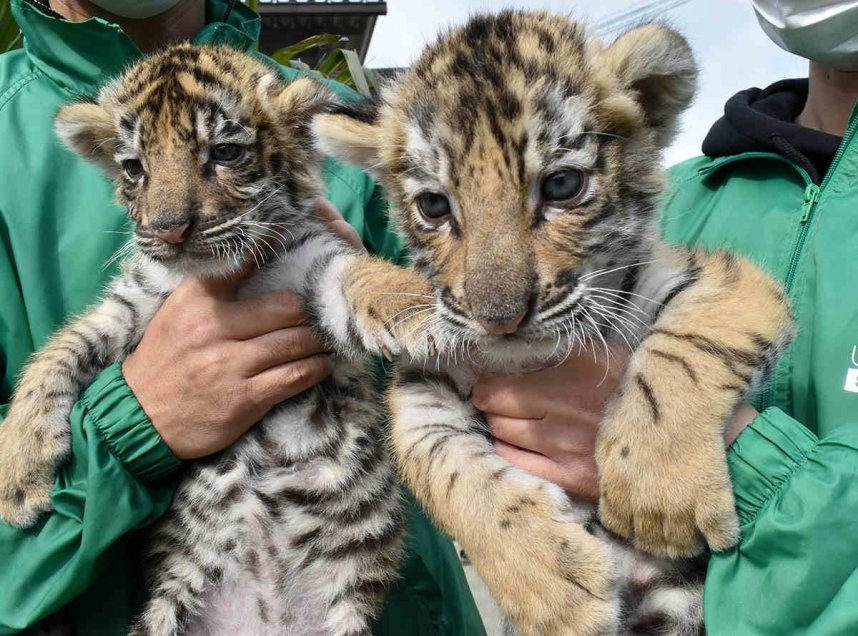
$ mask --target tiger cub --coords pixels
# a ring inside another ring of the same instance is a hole
[[[288,84],[278,80],[277,71],[248,55],[232,49],[178,45],[141,61],[100,92],[97,100],[62,107],[55,121],[58,134],[71,149],[101,167],[116,183],[118,200],[125,205],[135,226],[135,251],[93,309],[57,334],[26,368],[0,432],[0,513],[5,520],[23,528],[48,507],[57,468],[70,451],[69,412],[83,389],[101,369],[124,358],[134,349],[155,312],[180,281],[189,275],[222,276],[250,263],[259,267],[241,287],[240,298],[287,288],[312,298],[329,263],[356,250],[328,231],[327,223],[313,213],[321,191],[321,158],[313,148],[308,127],[313,114],[339,107],[331,90],[306,78]],[[133,634],[282,634],[338,636],[369,634],[387,585],[395,576],[403,540],[404,516],[399,487],[380,432],[381,405],[366,379],[369,371],[361,359],[334,358],[332,378],[271,410],[256,427],[223,452],[189,464],[168,513],[153,531],[150,554],[150,600],[132,629]]]
[[[476,18],[440,37],[383,95],[377,109],[359,113],[323,113],[314,117],[313,130],[323,152],[367,168],[387,190],[393,217],[414,259],[409,272],[381,263],[363,267],[345,262],[327,276],[317,312],[328,339],[342,347],[360,336],[364,347],[399,358],[388,399],[397,467],[421,503],[466,552],[507,617],[526,635],[643,633],[685,634],[702,632],[702,563],[684,557],[732,547],[739,535],[722,434],[733,408],[758,387],[790,340],[793,329],[789,306],[777,285],[747,260],[723,253],[666,246],[658,237],[656,209],[665,182],[660,159],[695,91],[697,68],[685,39],[663,25],[643,24],[605,46],[581,24],[547,13],[507,12]],[[607,352],[618,345],[633,350],[624,378],[600,425],[597,453],[602,495],[598,507],[570,499],[558,486],[519,470],[496,453],[483,417],[468,400],[476,375],[547,367],[582,349]],[[381,313],[397,317],[377,330],[369,323]],[[387,308],[371,290],[385,291]]]

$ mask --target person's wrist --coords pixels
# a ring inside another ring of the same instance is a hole
[[[153,428],[158,434],[163,442],[172,452],[178,456],[171,439],[169,432],[164,430],[163,419],[153,406],[149,399],[144,389],[143,382],[138,372],[140,371],[135,355],[133,353],[121,363],[121,370],[126,383],[136,398],[141,408],[148,418]]]
[[[102,371],[80,397],[85,416],[93,425],[113,456],[137,479],[143,482],[156,480],[175,470],[180,464],[179,458],[173,454],[154,427],[124,377],[120,364],[113,364]]]
[[[745,403],[740,403],[727,423],[724,433],[725,446],[729,448],[745,428],[750,425],[759,414],[757,410],[749,404]]]

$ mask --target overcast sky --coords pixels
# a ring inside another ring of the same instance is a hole
[[[806,75],[807,62],[776,47],[760,30],[750,0],[692,0],[686,4],[668,12],[667,17],[689,40],[701,67],[701,81],[696,101],[684,116],[682,132],[668,154],[668,162],[672,163],[699,154],[701,142],[712,123],[721,115],[726,98],[749,86],[765,86],[779,79]],[[513,0],[494,2],[490,0],[387,0],[388,14],[378,20],[367,57],[369,67],[394,67],[407,65],[443,26],[463,23],[471,13],[484,10],[494,11],[506,7],[544,9],[565,13],[596,22],[620,11],[642,3],[630,0]]]

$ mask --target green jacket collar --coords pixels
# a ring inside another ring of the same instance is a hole
[[[762,159],[780,162],[788,165],[795,169],[801,176],[807,185],[813,182],[808,172],[802,167],[790,159],[774,152],[754,151],[728,156],[720,157],[709,160],[701,166],[697,168],[697,173],[702,176],[707,178],[722,168],[738,162],[749,160],[758,160]]]
[[[712,158],[705,164],[697,168],[698,174],[707,178],[724,167],[741,161],[750,160],[769,159],[785,163],[793,167],[802,177],[808,186],[813,182],[808,172],[794,161],[778,153],[765,151],[749,151],[737,154]],[[831,175],[847,151],[853,158],[858,152],[858,144],[856,140],[858,129],[858,101],[856,101],[844,137],[841,142],[828,173]],[[823,183],[828,181],[827,174]]]
[[[94,95],[101,86],[143,55],[139,48],[117,25],[95,17],[82,22],[74,22],[48,15],[25,0],[12,0],[12,10],[24,36],[24,44],[27,54],[35,66],[52,81],[64,89],[75,94]],[[258,38],[260,26],[259,16],[240,2],[235,2],[230,12],[228,0],[206,0],[207,24],[191,41],[198,44],[223,44],[246,50],[251,50]],[[220,21],[226,15],[226,22]]]

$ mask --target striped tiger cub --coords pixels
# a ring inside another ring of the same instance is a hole
[[[738,530],[722,435],[734,407],[758,388],[790,340],[793,328],[790,309],[778,285],[748,261],[725,253],[668,246],[658,238],[656,211],[665,180],[660,161],[696,88],[697,69],[687,42],[671,29],[655,24],[640,25],[606,46],[581,24],[547,13],[505,12],[477,17],[441,36],[382,96],[377,108],[355,113],[321,113],[314,118],[313,131],[323,152],[364,167],[386,188],[395,222],[414,259],[408,271],[379,262],[359,266],[355,257],[326,274],[325,285],[343,292],[321,294],[315,314],[331,343],[397,355],[395,379],[388,395],[396,460],[401,475],[438,524],[459,542],[508,617],[524,635],[695,634],[703,631],[701,600],[705,561],[691,559],[705,548],[724,550],[737,542]],[[496,453],[484,420],[468,399],[476,375],[530,369],[556,364],[572,352],[588,348],[607,354],[609,346],[626,346],[633,351],[623,381],[600,426],[597,459],[602,483],[599,507],[572,500],[558,486],[517,469]]]
[[[56,117],[56,130],[69,148],[98,165],[117,183],[117,200],[126,205],[135,227],[134,250],[95,308],[58,333],[27,366],[0,431],[0,516],[20,528],[32,524],[39,512],[50,508],[50,489],[70,447],[69,412],[83,389],[101,369],[127,356],[166,297],[186,275],[218,276],[239,270],[248,263],[258,266],[240,290],[240,298],[288,288],[311,298],[328,264],[355,251],[314,214],[314,205],[322,190],[321,161],[308,132],[312,115],[338,106],[331,90],[307,78],[284,84],[271,67],[235,49],[178,45],[141,61],[101,91],[96,101],[68,104]],[[352,636],[369,634],[387,585],[396,575],[405,524],[400,489],[380,431],[381,402],[366,379],[369,370],[360,357],[339,358],[329,380],[275,407],[248,433],[222,453],[188,464],[170,509],[152,532],[150,555],[150,600],[130,632],[138,635],[220,634]]]

